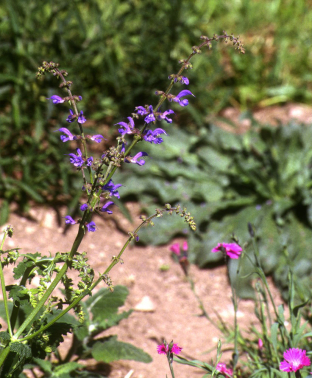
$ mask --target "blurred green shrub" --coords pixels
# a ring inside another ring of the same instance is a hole
[[[82,105],[90,124],[100,125],[104,119],[111,124],[129,115],[135,106],[154,103],[152,92],[156,89],[164,89],[169,74],[177,71],[177,60],[185,57],[202,34],[211,35],[225,30],[243,35],[247,53],[243,57],[235,54],[233,50],[217,47],[213,54],[198,56],[189,74],[196,99],[196,104],[184,111],[190,122],[200,125],[203,117],[211,112],[216,112],[230,104],[246,107],[260,102],[264,105],[292,100],[310,101],[311,97],[311,43],[312,11],[304,0],[288,0],[286,5],[279,0],[222,2],[214,0],[177,0],[160,2],[156,0],[136,1],[109,0],[71,1],[50,0],[45,2],[16,0],[6,0],[0,7],[0,28],[1,36],[0,53],[0,197],[6,199],[2,204],[1,223],[7,218],[9,202],[15,200],[24,211],[30,199],[39,202],[60,198],[60,193],[72,196],[76,193],[69,165],[61,163],[66,147],[56,146],[57,137],[50,133],[63,124],[66,117],[65,111],[46,103],[45,98],[54,93],[54,81],[48,91],[41,89],[41,83],[35,80],[36,69],[43,60],[52,60],[60,63],[68,70],[75,85],[74,91],[85,99]]]
[[[131,199],[135,198],[145,205],[147,211],[154,210],[158,203],[178,202],[187,207],[194,217],[199,231],[190,236],[190,260],[202,267],[224,261],[222,254],[211,254],[211,249],[221,242],[229,242],[233,232],[243,244],[248,238],[247,222],[252,223],[256,229],[263,266],[267,274],[271,274],[282,290],[286,289],[285,285],[287,281],[285,265],[290,265],[303,286],[310,284],[310,274],[312,266],[312,257],[307,253],[312,242],[312,127],[293,123],[277,127],[268,126],[258,127],[253,119],[253,128],[244,135],[235,135],[214,126],[202,127],[197,136],[174,127],[169,130],[166,142],[150,151],[150,147],[144,149],[147,153],[151,153],[151,160],[143,168],[129,167],[123,174],[123,195]],[[167,243],[174,235],[189,235],[189,230],[174,218],[166,218],[157,224],[157,232],[150,227],[143,229],[140,233],[140,241],[149,244]]]

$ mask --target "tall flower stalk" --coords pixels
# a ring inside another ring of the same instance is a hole
[[[0,269],[0,278],[8,327],[9,337],[4,340],[3,348],[0,353],[0,368],[10,352],[17,350],[15,344],[24,345],[40,336],[71,309],[76,309],[82,317],[79,305],[80,301],[91,292],[103,280],[110,288],[114,287],[107,273],[119,262],[126,248],[132,240],[138,241],[138,232],[143,225],[152,223],[153,218],[160,217],[166,212],[170,214],[176,213],[182,217],[192,230],[196,231],[196,224],[190,213],[178,206],[173,208],[169,205],[165,205],[164,209],[156,210],[155,214],[149,218],[143,217],[141,225],[133,231],[117,256],[112,257],[112,261],[104,272],[93,283],[93,275],[83,274],[79,289],[75,293],[70,295],[65,308],[62,300],[53,305],[54,297],[50,296],[61,281],[69,291],[71,290],[67,276],[67,270],[77,265],[78,250],[86,232],[96,232],[97,227],[92,218],[94,213],[103,213],[112,214],[113,198],[119,198],[119,189],[122,184],[115,184],[112,179],[116,170],[124,163],[130,163],[142,166],[147,163],[148,157],[147,152],[141,151],[132,156],[132,151],[138,142],[143,141],[157,145],[161,144],[167,136],[167,131],[159,127],[153,128],[157,121],[172,124],[173,109],[160,110],[166,100],[171,104],[175,103],[183,107],[187,106],[190,98],[194,97],[193,93],[189,90],[184,89],[176,94],[170,94],[174,85],[189,85],[189,79],[181,74],[192,67],[190,61],[193,56],[200,53],[203,47],[212,48],[211,42],[221,39],[232,42],[235,48],[244,54],[244,49],[239,39],[224,32],[221,36],[214,35],[211,39],[205,36],[200,37],[203,42],[198,46],[192,46],[192,52],[187,59],[180,61],[181,67],[177,74],[169,75],[170,83],[165,91],[155,91],[159,99],[155,108],[151,105],[137,106],[132,114],[127,118],[128,122],[122,121],[117,123],[119,135],[116,139],[116,145],[105,150],[99,158],[88,155],[87,140],[100,144],[105,138],[101,135],[87,135],[84,130],[84,125],[87,121],[85,114],[78,106],[82,100],[82,96],[73,94],[71,88],[73,83],[66,79],[68,73],[64,70],[59,69],[59,64],[52,62],[44,62],[38,69],[38,78],[48,73],[52,74],[61,81],[60,88],[65,90],[66,96],[56,94],[47,99],[57,106],[62,106],[66,104],[70,106],[66,121],[71,129],[64,127],[59,128],[61,142],[76,141],[80,144],[75,153],[68,154],[69,161],[82,175],[83,185],[82,189],[87,200],[79,206],[82,213],[80,218],[76,220],[70,215],[65,216],[65,223],[74,226],[78,226],[77,234],[69,253],[51,259],[45,284],[42,290],[33,301],[33,309],[15,332],[14,327],[19,309],[19,300],[14,300],[14,309],[10,317],[2,269]],[[44,325],[40,325],[36,319],[42,319],[44,315],[50,312],[53,306],[57,306],[62,310]],[[31,276],[31,272],[26,270],[22,279],[25,283]],[[75,135],[73,129],[78,124],[79,134]],[[56,265],[60,263],[64,264],[60,268]],[[53,280],[53,272],[57,272]]]

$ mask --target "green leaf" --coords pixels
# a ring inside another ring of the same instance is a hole
[[[43,371],[44,372],[49,374],[52,373],[52,363],[50,361],[41,359],[39,358],[33,358],[34,361]]]
[[[277,335],[279,326],[276,322],[272,324],[271,329],[271,341],[275,351],[277,352]]]
[[[92,355],[95,360],[107,363],[111,363],[112,361],[123,360],[132,360],[147,363],[151,362],[152,358],[145,352],[141,349],[137,348],[130,344],[117,341],[117,336],[112,336],[101,341],[98,341],[93,345],[92,350]]]
[[[110,318],[116,319],[116,315],[119,307],[123,306],[127,297],[129,293],[128,289],[123,286],[115,286],[113,293],[108,289],[104,288],[100,290],[93,296],[88,298],[86,302],[87,309],[92,312],[93,316],[93,322],[97,322],[99,325],[106,324],[106,321],[112,319]],[[123,315],[127,318],[126,314]]]
[[[66,374],[74,371],[77,369],[84,367],[84,365],[78,363],[73,361],[57,366],[56,366],[53,372],[54,377],[58,377],[64,374]]]
[[[19,357],[19,359],[26,359],[31,357],[33,355],[29,346],[25,344],[17,342],[15,342],[10,344],[10,351],[15,352]]]

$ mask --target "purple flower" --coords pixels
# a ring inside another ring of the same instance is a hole
[[[76,224],[76,220],[75,222],[72,217],[68,215],[66,216],[65,217],[65,223],[68,224],[72,224],[70,225]]]
[[[78,117],[78,122],[82,124],[86,122],[86,119],[83,115],[83,111],[80,111],[80,113]]]
[[[91,221],[90,223],[86,224],[87,230],[90,232],[95,232],[96,230],[96,226],[95,222]]]
[[[128,116],[129,123],[124,122],[120,122],[115,125],[120,125],[125,128],[123,130],[121,127],[118,131],[121,135],[128,134],[132,134],[133,129],[135,125],[134,122],[133,118],[129,117]],[[142,107],[139,107],[144,109],[142,110],[146,110]]]
[[[68,136],[62,135],[61,134],[60,138],[62,141],[63,142],[75,140],[75,136],[72,134],[71,133],[67,128],[61,128],[57,130],[59,131],[67,135]]]
[[[289,348],[291,349],[285,351],[283,355],[285,360],[280,363],[280,370],[286,372],[296,372],[296,371],[301,369],[305,366],[310,366],[311,364],[310,360],[306,355],[306,350],[302,350],[297,348]]]
[[[146,129],[143,137],[145,141],[156,144],[159,144],[163,142],[163,140],[161,137],[157,137],[158,135],[163,134],[167,135],[165,131],[164,130],[160,128],[156,128],[154,131]]]
[[[183,107],[188,105],[188,100],[186,99],[182,100],[179,98],[189,95],[191,95],[195,97],[189,90],[182,90],[177,96],[173,97],[171,101],[177,102]]]
[[[91,166],[93,162],[93,157],[92,156],[87,159],[86,164],[87,166]]]
[[[142,115],[147,115],[144,119],[144,120],[147,124],[156,120],[153,110],[153,106],[151,105],[147,108],[149,109],[149,113],[143,106],[140,106],[136,107],[137,114]]]
[[[75,120],[76,116],[70,108],[69,112],[70,110],[70,113],[67,118],[66,121],[70,123],[71,123]]]
[[[141,116],[148,114],[146,109],[142,106],[139,106],[134,109],[136,110],[138,115],[143,115]]]
[[[53,104],[55,104],[64,103],[64,99],[61,97],[57,95],[53,95],[49,98],[46,99],[51,100],[52,100]]]
[[[172,119],[168,118],[167,115],[170,114],[174,114],[174,111],[170,109],[166,111],[157,115],[157,119],[160,120],[166,120],[167,123],[172,123]]]
[[[84,211],[88,209],[88,204],[86,203],[82,205],[81,204],[80,209],[82,211]]]
[[[82,157],[82,153],[80,149],[78,147],[77,151],[77,155],[76,155],[73,153],[68,154],[70,157],[70,163],[77,167],[81,167],[83,165],[84,161]]]
[[[111,201],[109,201],[99,210],[102,212],[108,212],[106,213],[110,214],[114,213],[112,211],[107,208],[110,206],[115,204]]]
[[[105,139],[102,135],[98,134],[92,136],[90,136],[89,139],[96,142],[97,143],[101,143],[102,140]]]
[[[120,199],[120,196],[118,192],[118,188],[122,186],[122,184],[116,184],[115,186],[113,182],[110,178],[110,181],[102,187],[103,192],[104,191],[108,191],[109,192],[111,196],[115,196],[116,198]]]
[[[232,259],[238,259],[242,251],[242,249],[238,244],[234,243],[218,243],[218,245],[210,251],[213,253],[219,252],[220,251],[225,253]]]
[[[145,164],[145,161],[142,159],[138,161],[138,157],[139,158],[143,156],[147,156],[149,155],[145,152],[141,152],[137,153],[134,157],[127,157],[125,158],[125,162],[130,163],[134,163],[139,165],[142,166]]]
[[[174,79],[175,84],[177,82],[182,82],[180,83],[184,84],[188,85],[189,83],[189,79],[187,77],[181,76],[180,77],[180,81],[176,76]],[[170,80],[170,75],[169,78]]]

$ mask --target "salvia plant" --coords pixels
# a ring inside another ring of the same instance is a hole
[[[102,338],[94,340],[95,336],[130,315],[130,313],[117,314],[118,307],[123,304],[126,296],[124,289],[114,286],[109,273],[115,265],[122,262],[122,255],[131,241],[139,241],[138,231],[145,225],[153,225],[153,218],[162,217],[164,213],[180,215],[194,232],[197,225],[188,210],[179,206],[173,207],[167,204],[150,217],[142,216],[140,225],[132,231],[117,256],[113,256],[106,270],[97,277],[88,262],[87,253],[78,251],[85,234],[96,232],[97,226],[92,218],[93,214],[113,213],[114,198],[120,199],[119,191],[122,185],[112,181],[114,173],[125,163],[143,166],[149,156],[145,151],[133,152],[139,141],[157,145],[161,144],[167,133],[165,129],[155,126],[156,122],[164,121],[171,125],[174,112],[172,109],[162,110],[165,101],[178,104],[183,107],[188,105],[188,96],[194,96],[190,90],[184,89],[176,94],[170,94],[174,85],[189,85],[188,77],[182,75],[185,70],[192,68],[190,60],[193,56],[200,53],[203,47],[211,48],[211,42],[222,39],[226,42],[231,41],[237,50],[244,52],[243,46],[239,39],[225,32],[212,38],[201,36],[202,42],[199,46],[193,46],[193,51],[187,59],[180,61],[181,67],[177,74],[171,74],[169,87],[164,91],[155,91],[159,99],[156,106],[149,105],[137,106],[131,116],[117,124],[119,135],[116,139],[116,145],[110,147],[97,157],[91,156],[87,148],[89,142],[101,143],[105,138],[100,134],[90,135],[84,133],[84,125],[87,121],[86,116],[79,106],[82,96],[71,93],[72,81],[67,80],[68,73],[53,62],[43,62],[37,73],[38,78],[50,73],[61,82],[59,86],[66,95],[54,94],[47,99],[57,106],[69,104],[69,113],[66,120],[70,128],[63,127],[59,128],[61,143],[76,141],[79,146],[75,152],[70,152],[66,158],[82,176],[81,215],[77,220],[72,213],[65,216],[65,223],[77,228],[77,235],[69,252],[59,252],[52,256],[43,256],[39,253],[22,254],[19,249],[4,250],[5,238],[13,236],[13,227],[9,226],[5,229],[0,247],[1,253],[0,278],[3,297],[3,317],[7,324],[7,330],[0,333],[1,348],[0,355],[1,377],[12,377],[23,376],[22,371],[25,365],[31,368],[38,366],[48,376],[88,376],[76,360],[90,356],[100,361],[110,362],[114,358],[131,358],[147,362],[151,359],[142,351],[117,343],[115,338]],[[74,345],[63,360],[57,350],[63,338],[69,332],[74,333]],[[18,263],[14,270],[14,279],[19,280],[15,285],[6,286],[4,277],[3,268]],[[99,291],[92,297],[84,301],[102,281],[107,285],[108,289]],[[69,273],[74,270],[78,273],[79,281],[74,283]],[[36,275],[40,277],[40,284],[34,287],[30,285]],[[167,352],[173,353],[180,349],[173,344]],[[121,350],[117,355],[108,354],[111,349]],[[49,356],[54,352],[58,362],[54,363]],[[55,290],[60,283],[63,287],[60,294]],[[68,313],[72,309],[75,316]]]

